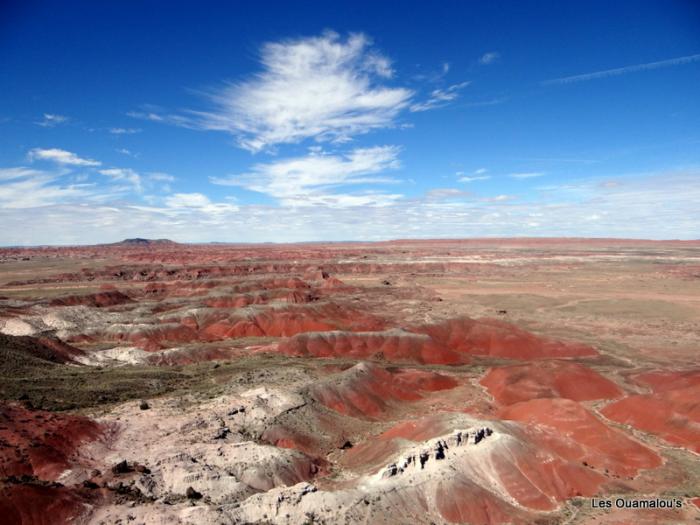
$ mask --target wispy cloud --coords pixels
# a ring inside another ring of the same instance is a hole
[[[383,85],[394,76],[390,60],[373,47],[369,38],[362,34],[351,34],[345,40],[331,31],[320,36],[267,43],[262,47],[260,55],[261,71],[249,79],[230,83],[207,94],[214,107],[205,111],[190,111],[182,115],[162,115],[156,111],[130,112],[130,116],[196,128],[229,132],[235,136],[239,146],[254,152],[269,148],[279,144],[296,143],[306,139],[344,142],[356,135],[395,125],[395,119],[401,110],[408,106],[413,93],[409,89]]]
[[[109,129],[109,133],[117,135],[136,134],[141,132],[142,130],[139,128],[127,128],[115,127]]]
[[[275,162],[258,164],[248,173],[221,178],[213,177],[209,179],[213,184],[235,186],[262,193],[278,199],[282,205],[295,206],[304,206],[327,203],[334,203],[338,205],[355,205],[375,203],[383,204],[387,202],[388,195],[370,192],[355,194],[336,192],[337,188],[350,185],[392,183],[393,179],[383,176],[374,176],[382,172],[399,167],[398,148],[394,146],[382,146],[355,150],[343,155],[326,155],[321,152],[314,152],[306,156],[280,160]],[[388,200],[393,200],[401,196],[393,195]]]
[[[28,156],[31,161],[47,161],[63,165],[72,166],[93,167],[101,165],[101,162],[95,160],[82,158],[74,153],[64,150],[56,148],[45,149],[35,148],[30,151]]]
[[[440,201],[449,199],[453,199],[463,197],[472,196],[469,192],[453,188],[435,188],[426,192],[425,196],[427,200],[436,201]]]
[[[435,84],[443,81],[445,77],[450,71],[452,67],[449,62],[444,62],[435,69],[422,73],[415,74],[411,77],[414,81],[421,82],[431,83]],[[416,66],[419,68],[422,66],[418,65]]]
[[[492,64],[496,62],[500,59],[500,53],[495,51],[490,52],[486,52],[480,57],[479,62],[482,65],[488,65]]]
[[[54,179],[43,183],[47,193],[40,193],[41,181],[7,191],[7,185],[0,184],[0,244],[91,243],[122,239],[129,236],[166,237],[182,241],[293,241],[358,239],[375,240],[412,237],[425,238],[484,236],[576,236],[644,238],[700,238],[700,223],[696,211],[700,195],[697,169],[680,172],[569,180],[565,186],[552,187],[531,198],[515,198],[506,194],[487,197],[460,195],[450,189],[420,198],[395,198],[384,196],[385,205],[376,206],[376,197],[370,194],[333,197],[344,204],[339,206],[329,198],[312,206],[285,207],[266,205],[235,205],[223,199],[218,203],[210,197],[186,194],[149,206],[127,203],[102,190],[85,186],[62,186]],[[10,183],[16,180],[16,168],[9,174],[2,170]],[[356,205],[348,205],[350,196]],[[80,191],[89,195],[76,197]],[[50,175],[39,172],[35,176]]]
[[[410,106],[410,111],[415,112],[420,112],[443,107],[458,98],[461,90],[470,84],[469,80],[456,84],[452,85],[444,89],[436,89],[432,91],[429,98],[424,101],[415,103]]]
[[[169,174],[161,172],[152,172],[147,175],[150,180],[164,182],[175,182],[175,177]]]
[[[543,172],[520,172],[516,173],[512,173],[508,175],[510,178],[517,179],[521,179],[519,180],[525,179],[536,178],[544,176],[546,174]]]
[[[541,81],[541,85],[549,85],[566,84],[597,79],[623,75],[629,73],[687,64],[700,61],[700,54],[686,56],[660,61],[628,66],[589,73]]]
[[[483,175],[479,176],[462,176],[458,179],[460,182],[467,183],[483,180],[487,180],[491,178],[490,176],[486,175]]]
[[[58,125],[62,124],[68,121],[68,117],[58,114],[44,113],[41,121],[36,122],[36,124],[42,127],[54,127]]]
[[[459,181],[464,183],[468,183],[483,180],[487,180],[491,178],[491,176],[486,174],[488,170],[485,168],[478,168],[470,175],[465,175],[465,173],[460,171],[456,173]]]
[[[115,150],[115,151],[119,153],[130,157],[137,158],[138,156],[139,155],[126,148],[119,148]]]
[[[166,198],[165,203],[168,208],[176,210],[189,211],[196,211],[206,215],[217,215],[239,211],[239,206],[229,203],[213,203],[206,195],[199,193],[176,193]]]
[[[114,181],[123,181],[129,183],[133,190],[139,193],[142,191],[142,183],[141,176],[134,170],[127,168],[111,168],[99,170],[99,173],[108,177]]]
[[[0,169],[0,208],[13,209],[23,209],[54,205],[64,202],[87,198],[95,194],[91,184],[61,184],[58,180],[60,176],[46,171],[29,169],[24,167]]]

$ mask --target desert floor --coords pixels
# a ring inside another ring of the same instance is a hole
[[[194,245],[138,240],[103,246],[0,249],[0,517],[7,524],[102,523],[370,523],[636,523],[698,523],[700,512],[700,242],[560,239],[489,239],[281,245]]]

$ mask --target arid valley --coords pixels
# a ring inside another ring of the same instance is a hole
[[[700,242],[560,239],[492,239],[279,245],[187,244],[131,239],[114,245],[0,249],[0,515],[4,524],[326,523],[623,524],[694,523],[700,515]],[[630,508],[639,501],[655,501],[654,508]]]

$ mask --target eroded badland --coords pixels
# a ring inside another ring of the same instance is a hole
[[[402,241],[372,244],[244,245],[190,245],[136,240],[118,245],[0,250],[0,515],[3,523],[44,524],[65,523],[372,523],[624,523],[647,524],[696,522],[700,515],[700,243],[599,240],[520,240]],[[672,508],[599,508],[593,500],[671,502]]]

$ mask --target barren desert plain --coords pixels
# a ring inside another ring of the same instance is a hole
[[[4,524],[294,524],[313,523],[632,524],[698,523],[700,513],[700,241],[643,241],[592,239],[493,239],[278,245],[187,244],[133,239],[118,244],[80,247],[4,248],[0,252],[0,520]]]

